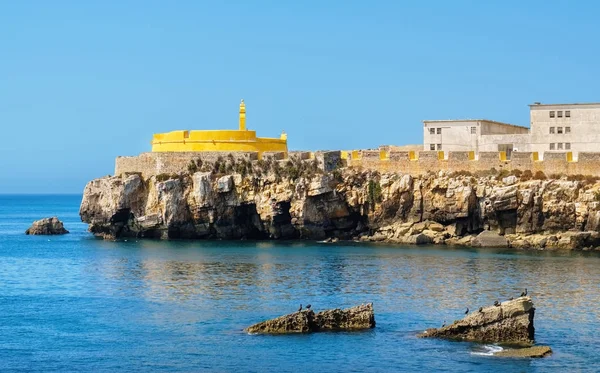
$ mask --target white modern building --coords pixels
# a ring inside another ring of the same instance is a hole
[[[541,153],[549,151],[572,151],[575,155],[579,152],[600,152],[600,103],[556,104],[546,104],[536,103],[530,106],[531,144],[531,150]]]
[[[423,121],[424,125],[424,150],[449,151],[474,151],[477,153],[481,151],[506,151],[508,156],[514,151],[529,151],[530,134],[529,128],[505,123],[482,119],[467,119],[465,120],[429,120]]]
[[[536,151],[542,158],[544,152],[560,152],[571,151],[576,156],[578,152],[595,152],[600,151],[600,103],[568,104],[548,104],[534,103],[530,108],[530,128],[526,127],[482,119],[454,120],[424,120],[424,150],[449,151],[506,151],[507,157],[514,151]]]

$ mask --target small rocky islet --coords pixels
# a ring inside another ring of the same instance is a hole
[[[355,330],[369,329],[375,327],[375,317],[372,303],[368,303],[346,309],[335,309],[327,310],[316,313],[310,309],[300,309],[299,311],[255,324],[245,329],[245,331],[251,334],[279,334],[302,333],[328,331]]]
[[[524,296],[515,299],[497,303],[488,307],[482,307],[467,314],[464,318],[439,328],[431,328],[420,334],[419,337],[426,338],[442,338],[466,341],[473,341],[487,343],[503,343],[510,344],[531,345],[534,341],[535,328],[534,323],[535,308],[530,297]]]
[[[349,167],[328,170],[306,160],[270,160],[244,163],[242,169],[238,160],[223,159],[224,165],[209,167],[209,171],[190,170],[171,175],[153,175],[145,177],[138,173],[109,176],[93,180],[86,185],[79,214],[94,235],[110,239],[141,237],[168,239],[270,239],[347,240],[409,244],[434,244],[552,250],[594,250],[600,247],[600,182],[586,177],[553,179],[510,176],[503,177],[503,173],[428,173],[420,176],[398,173],[386,173]]]
[[[32,224],[25,232],[26,235],[60,235],[67,234],[70,232],[64,228],[64,224],[56,217],[49,218],[44,218],[33,222]]]

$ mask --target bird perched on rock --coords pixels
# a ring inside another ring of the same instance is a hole
[[[521,293],[521,297],[527,296],[527,287],[524,292]]]
[[[446,320],[444,320],[442,327],[442,328],[446,326]]]
[[[465,315],[469,313],[469,309],[468,306],[465,312]]]
[[[483,307],[480,307],[479,310],[480,313],[484,312],[483,311]]]
[[[500,305],[499,301],[497,299],[494,303],[494,306],[499,307]]]
[[[298,310],[298,312],[302,311],[302,304],[300,304],[300,306]]]
[[[305,307],[308,311],[311,307],[311,304],[309,304]]]
[[[511,297],[508,299],[512,301],[512,300],[515,298]]]

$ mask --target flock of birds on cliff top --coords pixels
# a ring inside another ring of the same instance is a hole
[[[520,296],[522,297],[527,296],[528,292],[527,287],[524,292],[522,292]],[[501,305],[501,303],[497,300],[496,300],[493,305],[496,307],[502,306]],[[465,312],[464,313],[466,316],[469,312],[469,308],[467,307]],[[482,311],[483,313],[483,307],[480,307],[478,311],[481,313]],[[442,323],[442,328],[446,326],[446,321],[445,319],[443,325]],[[512,297],[508,299],[511,300],[515,299]]]

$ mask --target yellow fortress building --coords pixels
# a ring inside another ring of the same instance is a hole
[[[259,157],[265,152],[284,152],[287,158],[287,136],[284,131],[279,138],[261,138],[256,136],[256,131],[246,129],[246,113],[244,101],[241,100],[239,111],[239,130],[180,130],[164,133],[153,134],[152,143],[152,152],[258,152]]]

